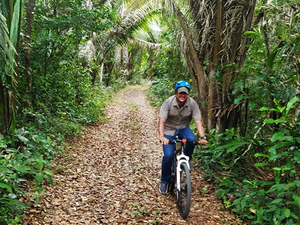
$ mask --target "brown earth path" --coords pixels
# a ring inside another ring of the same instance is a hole
[[[145,96],[146,84],[137,86],[130,86],[118,92],[106,111],[108,122],[86,127],[84,134],[76,136],[68,145],[65,157],[59,157],[55,160],[57,171],[53,178],[55,185],[46,187],[46,193],[41,199],[40,204],[34,206],[28,211],[25,224],[50,224],[54,225],[75,224],[176,224],[239,224],[229,212],[222,210],[222,206],[215,196],[212,186],[201,179],[202,173],[195,167],[191,173],[192,185],[192,203],[190,215],[185,221],[181,218],[176,207],[176,200],[174,196],[159,194],[158,189],[160,182],[160,175],[162,150],[157,138],[157,110],[151,107]],[[203,188],[207,189],[203,195]]]

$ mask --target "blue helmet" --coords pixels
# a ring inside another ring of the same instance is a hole
[[[176,92],[177,90],[177,89],[181,87],[185,87],[188,88],[189,92],[191,88],[191,87],[189,83],[187,81],[181,80],[183,81],[178,81],[175,85],[174,89],[175,89]]]

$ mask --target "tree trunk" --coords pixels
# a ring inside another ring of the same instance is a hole
[[[28,0],[27,4],[26,13],[26,19],[24,44],[25,46],[25,66],[27,89],[26,91],[27,95],[27,101],[28,101],[26,106],[29,107],[32,105],[32,77],[31,58],[31,35],[33,18],[33,14],[35,3],[36,0]]]
[[[216,65],[219,59],[219,57],[218,57],[221,47],[221,43],[222,23],[222,0],[217,0],[216,19],[216,36],[213,51],[212,62],[210,65],[209,79],[208,96],[208,120],[207,129],[210,130],[216,127],[216,122],[217,122],[215,117],[213,113],[214,103],[214,94],[217,90],[216,89],[218,88],[213,79],[213,77],[216,71],[215,65]]]
[[[206,90],[205,83],[206,77],[202,64],[199,60],[197,54],[197,52],[193,44],[193,41],[190,34],[185,22],[180,11],[174,7],[176,16],[183,31],[189,48],[195,70],[195,75],[194,79],[197,83],[198,90],[199,95],[198,97],[201,104],[200,105],[201,113],[202,111],[203,121],[204,125],[207,125],[208,121],[207,112],[207,103],[206,105],[207,100],[205,90]]]
[[[0,134],[7,134],[11,119],[9,115],[10,115],[9,104],[9,99],[7,89],[3,87],[1,80],[0,83]]]
[[[208,131],[216,127],[220,133],[231,127],[237,127],[237,121],[241,112],[240,108],[235,106],[233,102],[232,89],[235,78],[236,70],[241,68],[244,64],[246,53],[248,49],[246,45],[252,40],[243,37],[243,32],[251,29],[256,0],[240,1],[224,1],[220,0],[206,1],[190,0],[189,3],[193,18],[193,29],[187,29],[186,22],[183,18],[179,10],[175,11],[180,26],[183,32],[190,50],[188,53],[192,59],[193,67],[190,71],[196,71],[196,76],[195,80],[204,82],[198,84],[200,99],[201,103],[207,102],[207,107],[202,108],[208,112],[204,113],[204,121]],[[204,71],[203,66],[205,61],[210,63]],[[215,75],[218,71],[219,76],[218,81]],[[208,73],[207,82],[205,82],[206,76]],[[197,48],[191,48],[191,46],[197,46]],[[191,37],[195,38],[192,41]]]

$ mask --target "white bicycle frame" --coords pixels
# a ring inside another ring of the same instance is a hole
[[[181,152],[182,153],[176,156],[177,158],[177,162],[176,173],[177,177],[176,175],[177,182],[176,180],[177,184],[177,190],[180,191],[180,179],[181,165],[182,163],[186,163],[189,170],[190,170],[190,166],[188,162],[189,162],[189,157],[183,154],[185,153]]]

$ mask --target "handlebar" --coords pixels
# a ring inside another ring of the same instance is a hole
[[[198,141],[192,141],[184,139],[179,139],[177,138],[173,140],[169,140],[169,144],[175,144],[179,142],[179,143],[186,144],[187,142],[197,145],[205,145],[203,144],[202,144],[200,140]]]

